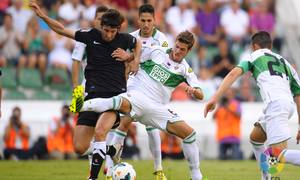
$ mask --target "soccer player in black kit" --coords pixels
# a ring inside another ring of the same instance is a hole
[[[122,17],[118,11],[111,9],[104,13],[101,19],[101,23],[100,30],[95,29],[74,31],[67,29],[60,23],[50,18],[42,12],[38,4],[34,0],[30,1],[30,6],[37,15],[46,22],[51,29],[57,33],[76,40],[86,44],[87,58],[87,65],[84,74],[87,81],[85,91],[87,94],[85,100],[99,97],[106,98],[115,96],[122,93],[126,92],[125,61],[133,61],[134,66],[131,66],[131,72],[136,72],[138,69],[141,47],[141,43],[134,37],[126,33],[118,33],[122,21]],[[89,180],[97,179],[99,171],[106,155],[106,144],[105,139],[108,132],[113,126],[119,116],[115,111],[109,111],[101,114],[97,122],[91,122],[91,114],[80,114],[74,135],[74,146],[77,153],[83,154],[87,151],[92,137],[95,133],[95,141],[93,144],[93,154]],[[95,129],[91,128],[91,123],[96,123]],[[127,50],[133,50],[133,55],[126,52]]]

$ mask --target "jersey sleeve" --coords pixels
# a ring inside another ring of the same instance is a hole
[[[245,73],[249,71],[250,71],[251,63],[250,61],[246,60],[241,60],[237,66],[238,67],[242,69],[243,73]]]
[[[75,32],[75,40],[81,42],[85,44],[89,44],[88,43],[91,38],[89,37],[91,37],[91,33],[92,29],[88,29],[90,30],[79,30]]]
[[[196,75],[191,67],[186,63],[185,64],[185,75],[188,85],[194,88],[198,88],[201,89],[200,83]]]
[[[130,34],[126,34],[126,36],[125,36],[127,41],[128,47],[128,49],[132,50],[133,49],[136,47],[137,39],[133,36]]]
[[[300,95],[300,83],[299,76],[295,69],[291,66],[289,64],[290,71],[291,69],[291,74],[289,78],[290,78],[290,85],[291,91],[293,95],[293,96],[297,96]]]
[[[83,60],[86,46],[86,44],[76,41],[75,46],[72,53],[72,59],[76,61],[81,61]]]

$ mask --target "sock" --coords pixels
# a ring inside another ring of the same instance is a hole
[[[96,98],[85,101],[81,110],[82,111],[88,111],[103,112],[109,110],[119,110],[120,107],[122,103],[122,98],[119,96],[114,96],[116,97],[108,98]]]
[[[154,170],[157,171],[164,169],[162,167],[161,147],[161,141],[160,137],[159,130],[152,127],[146,127],[146,130],[148,135],[148,139],[149,147],[154,159]]]
[[[283,155],[285,162],[290,163],[294,165],[296,165],[300,166],[300,151],[298,150],[293,150],[285,149],[287,150],[283,150],[281,154],[283,154]]]
[[[202,180],[202,174],[200,171],[199,166],[200,162],[199,157],[199,151],[198,147],[196,143],[196,132],[193,132],[192,134],[187,137],[183,140],[183,149],[184,155],[187,160],[189,164],[190,173],[191,173],[192,180]]]
[[[126,132],[116,129],[114,133],[114,137],[112,141],[112,144],[118,144],[116,143],[123,145],[124,145],[124,141],[127,135],[127,132]]]
[[[111,156],[107,155],[106,154],[105,165],[105,171],[107,172],[104,172],[108,175],[109,175],[111,174],[107,174],[107,173],[111,167],[112,168],[114,166],[113,159],[112,161]],[[106,141],[106,145],[112,145],[112,141],[114,137],[114,130],[112,130],[107,134]]]
[[[263,144],[265,143],[262,143],[251,141],[252,149],[254,154],[259,167],[261,172],[261,179],[264,180],[269,179],[267,178],[271,175],[269,173],[261,170],[261,156],[264,152],[266,149],[265,145]]]
[[[101,168],[103,162],[105,158],[106,152],[106,142],[104,141],[100,142],[94,142],[94,148],[92,158],[92,164],[90,172],[90,176],[89,179],[97,179],[99,172]]]

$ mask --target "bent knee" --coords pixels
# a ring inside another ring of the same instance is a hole
[[[183,138],[183,143],[191,144],[192,143],[196,141],[196,130],[195,132],[192,128],[191,134],[190,132],[186,137]]]
[[[81,144],[82,143],[75,142],[73,143],[74,149],[74,150],[77,154],[82,155],[86,152],[89,147],[89,146]]]

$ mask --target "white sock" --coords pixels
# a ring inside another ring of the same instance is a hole
[[[300,166],[300,151],[298,150],[291,150],[288,149],[284,150],[282,154],[283,154],[283,155],[285,162],[290,163],[294,165]]]
[[[261,170],[261,156],[264,152],[266,149],[265,145],[263,144],[265,143],[260,143],[252,141],[251,140],[252,149],[254,154],[259,167],[261,172],[261,179],[264,180],[268,179],[270,175],[268,172],[265,172]]]
[[[93,145],[93,154],[98,153],[101,155],[102,159],[105,159],[106,151],[106,141],[103,141],[99,142],[94,142]],[[101,151],[101,153],[98,152]]]
[[[196,132],[193,132],[192,134],[187,137],[183,140],[183,149],[184,155],[187,160],[189,164],[190,171],[192,179],[193,180],[202,180],[202,174],[200,171],[199,166],[200,162],[199,157],[199,151],[198,147],[196,143]]]
[[[160,137],[159,130],[149,126],[145,128],[147,129],[146,130],[148,135],[148,139],[149,147],[154,159],[154,170],[157,171],[164,169],[162,167],[161,146],[161,141]]]
[[[124,141],[127,135],[127,133],[123,131],[116,129],[114,133],[114,137],[112,141],[112,144],[118,144],[116,143],[123,145],[124,145]]]
[[[109,110],[119,110],[120,107],[122,102],[122,98],[119,96],[114,96],[116,97],[108,98],[96,98],[85,101],[81,110],[82,111],[88,111],[103,112]]]
[[[105,167],[107,171],[114,166],[113,160],[112,160],[111,156],[107,155],[106,156]],[[106,137],[106,144],[108,145],[112,145],[112,141],[114,137],[114,130],[113,130],[109,131],[109,132]]]

